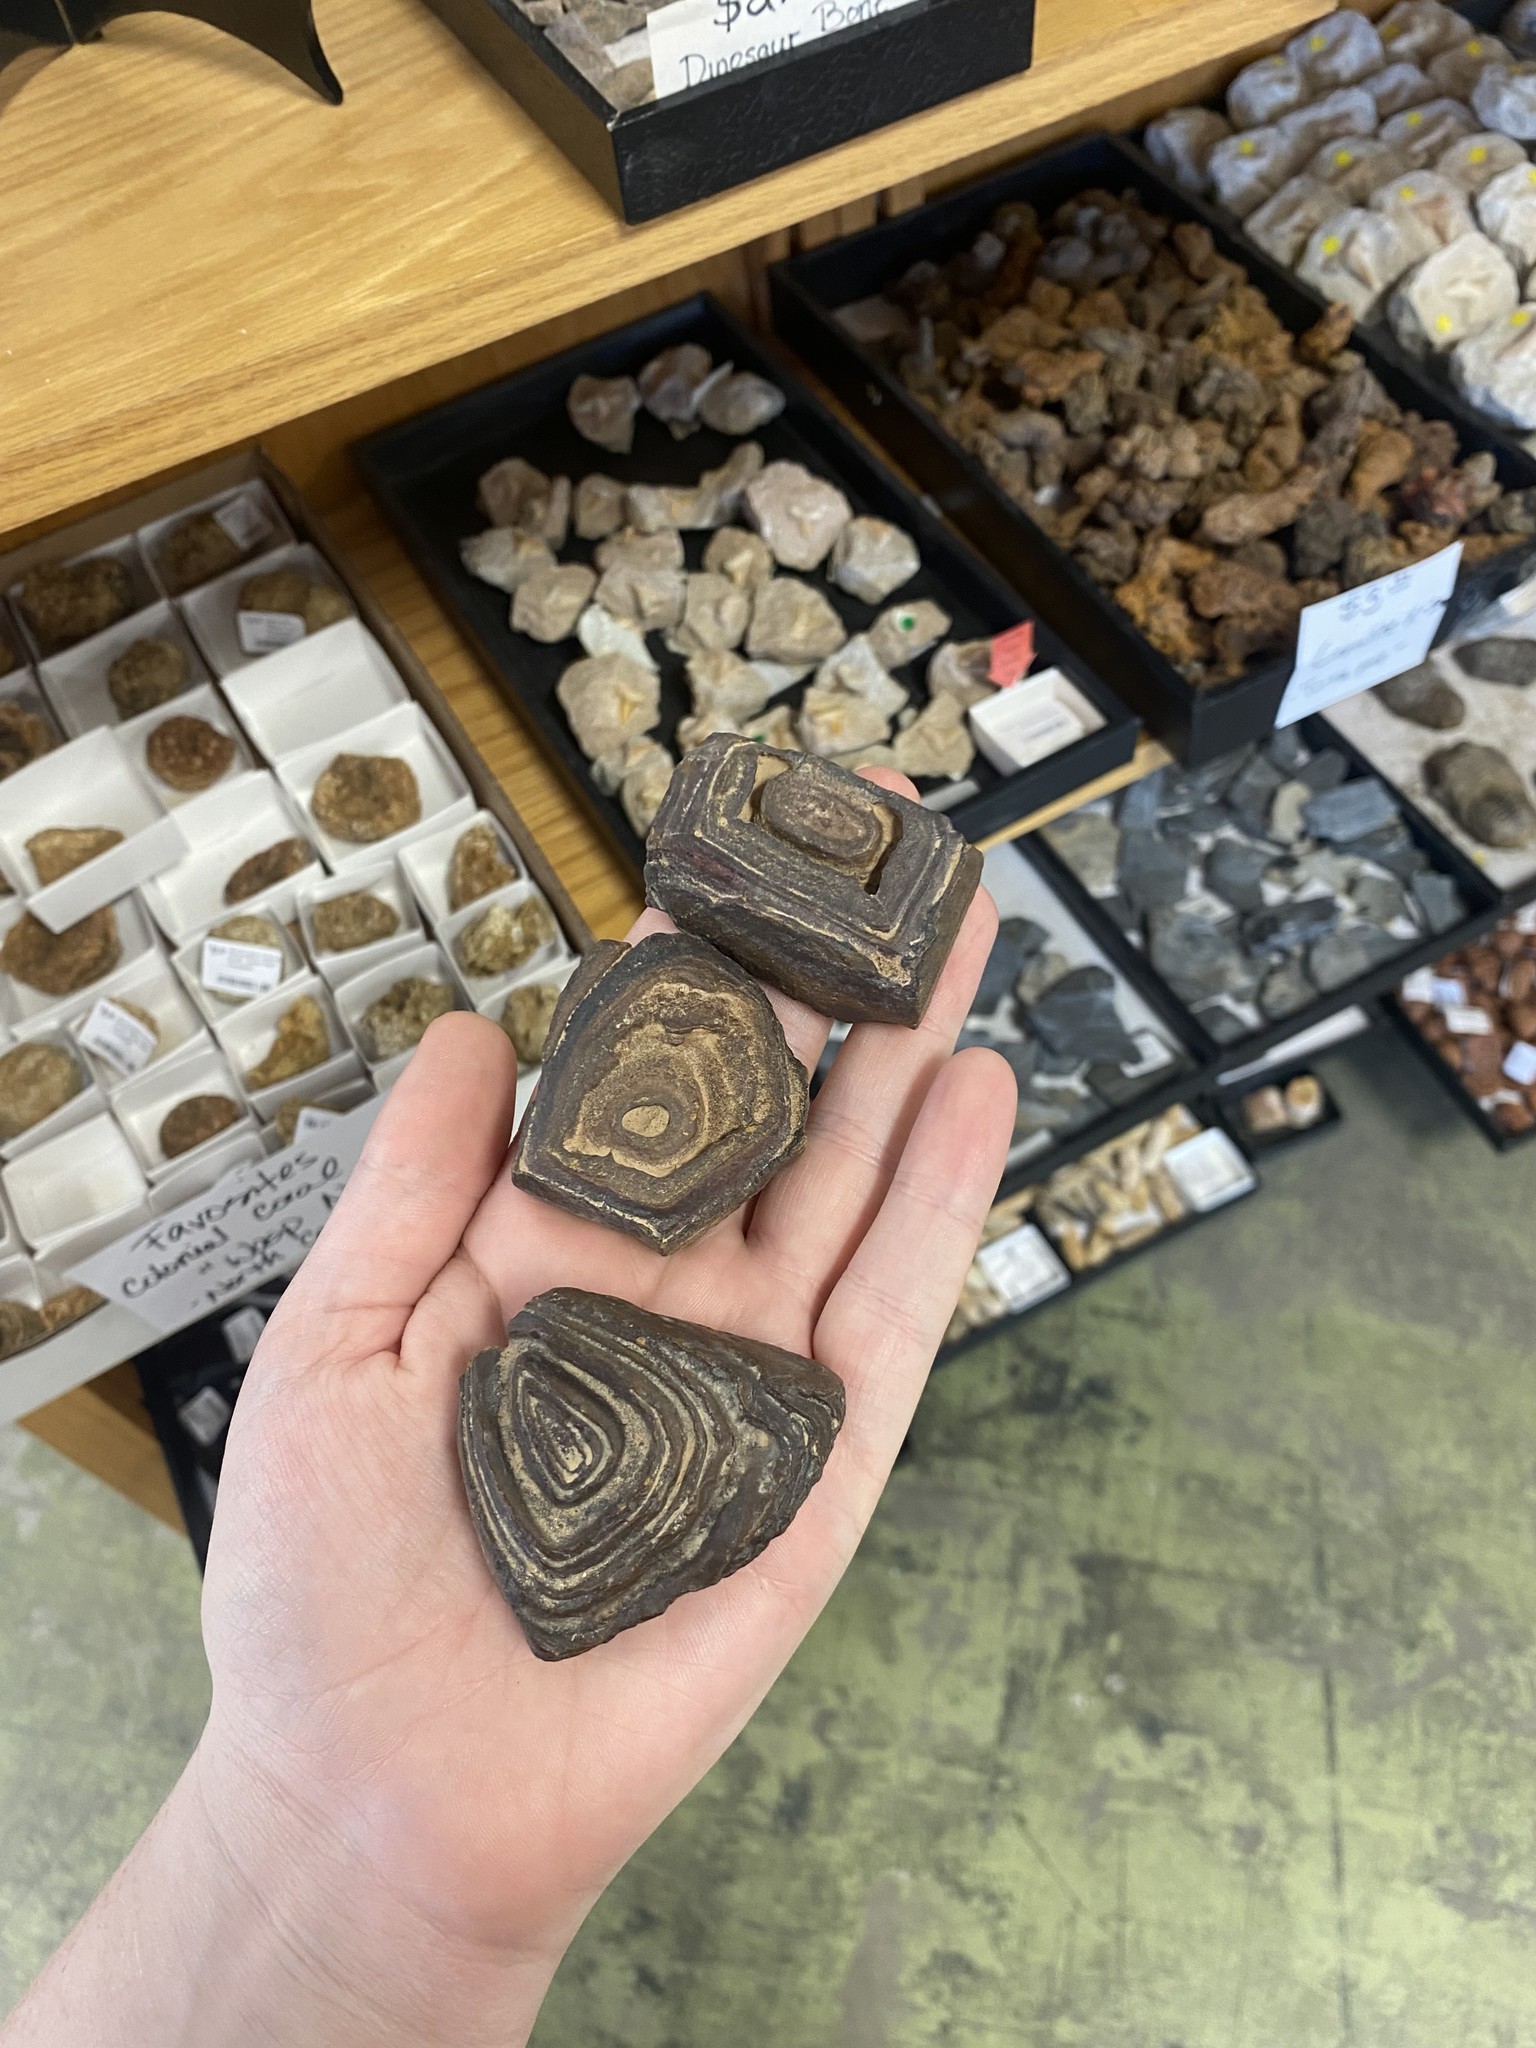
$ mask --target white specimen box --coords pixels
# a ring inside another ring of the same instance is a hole
[[[268,1122],[283,1102],[297,1095],[308,1097],[360,1076],[361,1066],[339,1021],[328,990],[319,977],[311,975],[233,1013],[217,1027],[215,1036],[227,1055],[241,1089],[260,1119]],[[252,1084],[249,1075],[270,1053],[281,1018],[297,1001],[311,996],[318,1005],[326,1025],[329,1047],[326,1059],[301,1072],[263,1087]]]
[[[0,972],[0,1010],[20,1037],[28,1034],[80,1009],[101,992],[111,979],[148,958],[161,956],[148,918],[136,893],[120,898],[112,905],[119,937],[119,956],[108,971],[92,983],[61,996],[53,996]],[[24,915],[24,906],[17,898],[0,900],[0,945],[10,927]]]
[[[444,954],[436,944],[426,942],[401,953],[340,986],[335,993],[337,1007],[353,1043],[368,1066],[381,1093],[403,1068],[415,1047],[381,1060],[375,1053],[371,1039],[364,1033],[362,1021],[367,1009],[401,980],[419,978],[444,984],[451,992],[453,1009],[468,1008],[467,1000]]]
[[[337,739],[410,698],[408,690],[377,640],[357,619],[347,619],[239,671],[224,682],[225,695],[253,745],[271,762],[327,739]]]
[[[39,920],[57,934],[180,860],[187,851],[182,832],[134,767],[115,733],[97,729],[40,758],[6,779],[0,813],[0,872]],[[46,885],[40,884],[26,841],[49,827],[98,827],[117,829],[125,836],[118,844]]]
[[[393,859],[374,866],[355,865],[343,874],[301,891],[297,905],[305,946],[319,973],[334,988],[422,941],[423,932],[416,904]],[[396,911],[399,922],[393,935],[370,944],[341,951],[323,949],[316,936],[313,914],[316,906],[357,892],[373,895]]]
[[[235,1168],[260,1163],[266,1155],[263,1134],[248,1121],[174,1164],[151,1186],[149,1204],[152,1215],[164,1216],[203,1195]]]
[[[181,598],[182,612],[215,677],[221,680],[271,655],[248,652],[241,642],[239,620],[241,590],[250,579],[285,569],[298,570],[314,583],[326,585],[341,592],[352,605],[336,573],[311,545],[299,543],[272,550]],[[302,645],[302,634],[291,644]]]
[[[163,601],[40,665],[39,679],[64,731],[73,738],[100,727],[118,726],[124,719],[110,691],[108,676],[113,663],[135,642],[159,639],[180,648],[188,664],[186,680],[176,698],[167,699],[167,706],[178,706],[180,697],[210,681],[208,669],[177,611]]]
[[[248,913],[241,906],[225,911],[210,929],[178,948],[172,956],[172,964],[181,983],[204,1021],[211,1026],[218,1026],[236,1011],[263,997],[228,996],[206,986],[202,979],[204,947],[211,933],[227,921]],[[257,912],[275,927],[282,959],[281,975],[272,992],[282,989],[291,981],[309,973],[309,967],[295,943],[289,927],[269,911]]]
[[[101,1114],[0,1166],[0,1177],[24,1241],[39,1253],[52,1253],[86,1235],[100,1233],[99,1243],[109,1243],[147,1213],[147,1183],[127,1138],[110,1114]]]
[[[3,1191],[0,1188],[0,1258],[19,1254],[21,1246],[20,1234]]]
[[[484,824],[491,828],[515,879],[526,879],[526,867],[502,826],[488,811],[477,811],[469,818],[420,837],[402,849],[399,856],[401,868],[423,912],[434,927],[439,927],[455,914],[449,901],[448,884],[453,854],[461,838],[470,828]]]
[[[248,562],[292,542],[294,536],[288,521],[269,488],[257,478],[149,523],[137,531],[142,556],[158,588],[168,596],[187,597],[198,584],[171,592],[160,562],[160,551],[167,537],[201,513],[213,513]]]
[[[133,593],[131,611],[125,619],[140,613],[157,602],[158,594],[140,553],[135,537],[131,534],[78,554],[64,558],[66,566],[100,557],[111,557],[122,563],[129,573]],[[30,622],[17,600],[21,585],[19,578],[7,590],[12,612],[23,636],[25,648],[35,660],[44,660],[48,655],[37,640]],[[75,645],[84,646],[97,636],[90,636]]]
[[[211,1042],[191,1002],[162,954],[156,951],[106,978],[79,1006],[68,1011],[63,1024],[79,1048],[99,1087],[110,1098],[127,1083],[199,1045]],[[85,1032],[99,1003],[120,1001],[131,1003],[154,1019],[160,1044],[141,1069],[127,1070],[107,1055],[82,1042],[81,1033]]]
[[[279,778],[308,826],[328,866],[335,872],[395,855],[405,845],[474,815],[474,802],[461,771],[421,709],[413,702],[400,705],[337,739],[326,740],[285,757],[278,769]],[[417,823],[382,840],[351,842],[329,835],[314,817],[311,806],[315,787],[325,769],[341,754],[402,759],[412,768],[420,797],[421,816]]]
[[[204,684],[167,703],[122,723],[117,735],[130,760],[165,809],[174,810],[201,795],[227,787],[231,781],[253,770],[255,763],[238,723],[213,685]],[[146,751],[154,731],[172,717],[191,717],[204,722],[233,742],[234,753],[230,764],[217,779],[200,790],[182,791],[164,780],[151,768]]]
[[[306,1106],[339,1119],[373,1098],[377,1092],[367,1079],[356,1079],[341,1084],[313,1097],[304,1096]],[[261,1134],[265,1152],[269,1155],[287,1148],[275,1124],[264,1125]],[[295,1139],[289,1142],[297,1142],[299,1135],[296,1131]]]
[[[496,890],[454,914],[439,927],[439,940],[452,965],[454,974],[475,1008],[504,995],[520,981],[540,978],[543,971],[567,961],[571,956],[552,907],[534,885],[525,881]],[[459,956],[458,941],[464,932],[495,906],[504,905],[510,908],[535,900],[543,904],[549,916],[552,936],[514,969],[492,976],[475,976],[466,969]]]
[[[120,1091],[113,1102],[114,1113],[152,1185],[172,1171],[193,1160],[232,1135],[242,1135],[251,1128],[249,1114],[227,1061],[211,1043],[177,1061],[150,1069]],[[238,1119],[183,1154],[167,1156],[161,1147],[159,1133],[166,1116],[179,1104],[201,1094],[227,1097],[240,1113]]]
[[[105,1099],[83,1055],[65,1031],[55,1028],[33,1034],[13,1045],[0,1047],[0,1060],[26,1046],[48,1045],[63,1053],[71,1062],[82,1085],[74,1095],[53,1112],[17,1135],[0,1142],[0,1160],[9,1161],[99,1113],[106,1108]]]
[[[967,713],[972,735],[983,756],[998,773],[1007,776],[1070,746],[1104,724],[1103,716],[1060,669],[1048,667],[972,705]]]
[[[160,928],[176,946],[232,914],[264,911],[286,924],[292,920],[298,887],[322,877],[318,856],[294,875],[255,896],[227,903],[224,888],[239,865],[282,840],[296,837],[312,844],[309,832],[297,818],[275,778],[267,771],[252,771],[187,802],[175,817],[189,850],[184,859],[145,886],[145,902]]]

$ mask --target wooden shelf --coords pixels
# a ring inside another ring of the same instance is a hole
[[[274,426],[799,223],[825,217],[832,233],[848,207],[976,153],[1083,122],[1088,110],[1274,37],[1316,16],[1319,0],[1040,0],[1036,64],[1028,73],[653,224],[628,230],[523,112],[499,90],[419,0],[317,0],[318,27],[348,93],[343,109],[324,107],[265,60],[201,25],[164,13],[117,22],[102,42],[70,51],[23,86],[0,120],[0,270],[6,307],[0,344],[0,535],[171,466],[247,440]]]

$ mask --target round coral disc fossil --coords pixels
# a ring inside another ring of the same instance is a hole
[[[843,1383],[825,1367],[790,1352],[640,1310],[626,1302],[573,1289],[556,1289],[534,1298],[509,1325],[505,1348],[479,1353],[461,1378],[458,1441],[470,1510],[485,1557],[536,1656],[553,1662],[592,1648],[745,1566],[788,1527],[823,1470],[846,1411]]]
[[[665,1254],[682,1249],[757,1193],[804,1142],[809,1076],[789,1050],[774,1010],[760,986],[708,943],[684,934],[655,934],[630,947],[607,941],[588,955],[563,992],[550,1026],[541,1082],[524,1122],[512,1178],[518,1186],[567,1210],[622,1229]]]

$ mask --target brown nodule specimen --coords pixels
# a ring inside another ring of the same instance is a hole
[[[11,1357],[40,1341],[48,1334],[48,1327],[40,1313],[27,1304],[13,1299],[0,1300],[0,1359]]]
[[[504,856],[494,828],[483,821],[468,828],[455,844],[450,862],[448,878],[448,902],[451,911],[456,911],[517,879],[516,871]]]
[[[170,641],[147,638],[134,641],[108,666],[107,688],[121,717],[132,718],[176,697],[190,682],[190,665],[182,646]]]
[[[314,582],[300,569],[280,569],[259,574],[243,583],[238,596],[238,608],[243,611],[292,614],[302,620],[306,634],[313,634],[352,615],[352,607],[343,594],[332,585]]]
[[[17,593],[16,604],[33,630],[43,655],[52,654],[86,639],[125,618],[133,609],[134,590],[131,572],[113,556],[94,556],[72,564],[46,563],[35,566],[23,577]]]
[[[225,774],[235,759],[235,740],[204,719],[178,714],[164,720],[153,729],[146,742],[146,762],[152,774],[170,787],[186,794],[207,790]]]
[[[248,858],[229,877],[223,892],[226,904],[233,904],[256,896],[302,870],[313,862],[314,856],[307,842],[295,837],[284,839]]]
[[[608,941],[586,957],[564,990],[551,1026],[540,1086],[523,1124],[512,1178],[517,1186],[577,1215],[611,1224],[665,1254],[679,1251],[754,1196],[803,1145],[809,1083],[762,988],[715,948],[686,933],[652,935],[631,948]]]
[[[523,1065],[537,1065],[543,1058],[561,991],[555,984],[534,982],[521,985],[508,994],[499,1022]]]
[[[99,827],[53,827],[39,832],[26,841],[26,849],[42,886],[50,884],[123,842],[124,834],[115,828]]]
[[[265,1057],[245,1075],[248,1088],[259,1090],[289,1079],[323,1064],[330,1057],[330,1036],[324,1012],[313,996],[301,996],[279,1016],[273,1042]]]
[[[453,994],[446,984],[415,975],[398,980],[366,1009],[359,1023],[359,1033],[375,1061],[385,1061],[418,1045],[432,1021],[453,1009]]]
[[[311,797],[311,809],[318,824],[332,836],[352,843],[370,843],[385,839],[421,821],[421,797],[415,773],[407,761],[393,757],[343,754],[336,756],[320,774]]]
[[[237,1104],[229,1097],[217,1094],[205,1094],[187,1098],[173,1107],[162,1121],[158,1136],[162,1156],[168,1160],[189,1152],[238,1121],[241,1113]]]
[[[164,587],[172,597],[234,569],[254,550],[240,547],[211,510],[192,514],[171,530],[159,544],[158,563]]]
[[[457,935],[454,944],[455,955],[466,974],[478,978],[492,978],[515,971],[558,936],[552,913],[539,897],[531,897],[520,904],[494,904],[481,913]]]
[[[835,1373],[794,1353],[647,1312],[614,1298],[559,1288],[533,1298],[509,1326],[505,1348],[479,1353],[460,1380],[459,1450],[470,1511],[487,1562],[537,1657],[552,1662],[587,1651],[742,1568],[788,1527],[820,1477],[845,1416],[845,1389]]]
[[[981,856],[945,818],[823,759],[761,747],[735,735],[712,735],[675,772],[647,842],[646,900],[668,912],[680,926],[714,942],[749,970],[834,1018],[916,1024],[920,1021],[981,877]]]
[[[114,909],[107,905],[57,935],[26,911],[10,928],[0,946],[0,969],[47,996],[64,996],[82,989],[111,971],[121,959],[121,943]]]
[[[42,1302],[41,1315],[46,1331],[50,1334],[79,1320],[105,1304],[103,1297],[87,1286],[77,1284],[66,1288]]]
[[[84,1088],[86,1082],[75,1061],[62,1048],[45,1042],[23,1044],[0,1056],[0,1140],[14,1139],[55,1113]]]
[[[381,942],[393,936],[400,924],[399,914],[391,904],[371,892],[354,891],[315,904],[310,913],[316,948],[325,952],[344,952]]]
[[[41,715],[16,700],[0,700],[0,781],[52,750],[53,740],[48,725]]]

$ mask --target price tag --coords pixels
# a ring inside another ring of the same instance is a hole
[[[1527,1087],[1536,1081],[1536,1045],[1523,1041],[1517,1041],[1510,1049],[1503,1063],[1502,1073],[1522,1087]]]
[[[1009,631],[997,636],[992,640],[988,674],[992,683],[1001,689],[1012,688],[1026,674],[1034,660],[1034,621],[1025,620]]]
[[[215,1442],[227,1424],[232,1412],[230,1405],[214,1387],[205,1387],[177,1409],[177,1416],[184,1429],[201,1448],[207,1449]]]
[[[1302,610],[1295,665],[1276,718],[1277,728],[1285,726],[1418,666],[1426,658],[1453,590],[1461,558],[1460,541],[1421,561]]]
[[[148,1029],[127,1011],[109,999],[104,998],[97,1001],[76,1035],[81,1046],[125,1076],[139,1072],[154,1056],[159,1045],[158,1035]]]
[[[303,619],[294,613],[239,610],[236,619],[238,637],[242,651],[249,655],[260,655],[291,646],[307,636]]]
[[[710,80],[725,77],[838,31],[895,14],[909,0],[674,0],[650,13],[647,26],[658,100]]]
[[[249,497],[239,497],[216,509],[213,518],[235,546],[244,552],[253,551],[272,531],[270,522],[257,503]]]
[[[1434,1004],[1436,1000],[1435,990],[1437,985],[1437,979],[1429,968],[1420,968],[1409,974],[1400,986],[1400,996],[1405,1001],[1426,1004]]]
[[[1065,1289],[1070,1283],[1070,1273],[1036,1225],[1027,1224],[979,1249],[976,1260],[989,1283],[1011,1311],[1017,1312]]]
[[[339,1113],[317,1106],[306,1106],[299,1111],[295,1124],[294,1142],[312,1140],[339,1121]]]
[[[1452,1005],[1445,1008],[1443,1013],[1446,1025],[1452,1033],[1461,1036],[1480,1036],[1493,1034],[1494,1025],[1487,1012],[1477,1007]]]
[[[208,938],[203,941],[200,970],[202,985],[211,992],[243,1000],[266,995],[279,984],[283,976],[284,956],[278,948],[242,944],[227,940]]]
[[[1168,1151],[1164,1159],[1165,1166],[1180,1196],[1199,1214],[1212,1210],[1248,1191],[1254,1184],[1254,1175],[1242,1153],[1224,1131],[1212,1126]]]
[[[1442,977],[1431,975],[1432,993],[1428,999],[1443,1009],[1465,1005],[1467,998],[1465,986],[1459,978]]]

